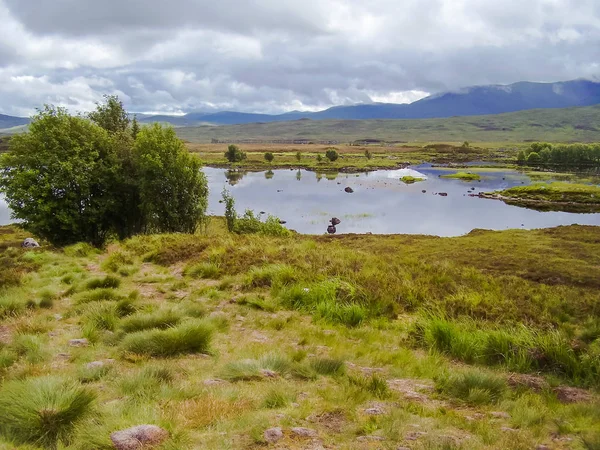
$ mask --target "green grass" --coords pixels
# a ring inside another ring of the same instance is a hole
[[[416,182],[420,182],[425,180],[426,179],[417,177],[409,176],[403,176],[403,177],[399,179],[406,184],[412,184]]]
[[[116,289],[121,285],[121,280],[113,275],[108,275],[102,278],[93,278],[89,280],[85,283],[85,289],[89,290],[100,289]]]
[[[7,267],[26,264],[17,284],[0,287],[0,298],[10,306],[0,321],[0,403],[16,383],[29,393],[35,380],[59,377],[60,382],[98,397],[77,421],[65,423],[61,439],[51,439],[46,448],[85,449],[111,449],[110,433],[147,422],[168,430],[170,438],[156,448],[251,448],[264,445],[264,430],[281,426],[285,437],[277,444],[293,450],[311,442],[294,436],[290,429],[296,425],[314,429],[325,446],[345,448],[414,446],[418,448],[533,448],[541,444],[587,448],[594,445],[600,423],[597,392],[600,387],[600,331],[598,295],[600,288],[600,227],[572,226],[541,230],[474,231],[461,237],[347,235],[339,236],[276,236],[227,234],[221,219],[215,218],[197,235],[142,235],[97,251],[51,249],[23,251],[13,227],[0,227],[0,255]],[[37,437],[23,439],[9,426],[0,427],[0,448],[43,448]],[[219,280],[186,275],[181,270],[205,261],[219,266]],[[117,288],[84,289],[89,279],[105,279],[95,271],[99,267],[121,281]],[[72,347],[69,340],[88,337],[89,346]],[[564,403],[567,386],[578,397],[574,403]],[[421,429],[428,433],[413,440],[407,438]],[[381,435],[386,441],[361,442]],[[52,396],[65,390],[52,385]]]
[[[164,330],[150,330],[133,333],[126,336],[123,340],[121,347],[124,352],[142,355],[158,357],[172,357],[180,354],[189,353],[209,353],[213,330],[212,326],[205,322],[188,322],[177,327]]]
[[[52,377],[31,378],[24,381],[15,381],[4,384],[0,392],[0,432],[11,439],[20,444],[35,444],[47,449],[56,449],[59,442],[68,444],[77,423],[83,420],[91,412],[96,395],[92,392],[72,382]]]
[[[456,172],[458,173],[442,175],[441,174],[440,178],[455,179],[457,179],[465,181],[476,181],[481,179],[481,176],[477,174],[473,173],[463,172]]]

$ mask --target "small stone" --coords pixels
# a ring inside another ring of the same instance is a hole
[[[53,316],[55,320],[59,321],[62,320],[63,316],[60,314],[54,314],[54,316]]]
[[[79,338],[81,339],[73,339],[69,340],[69,345],[73,347],[85,347],[89,345],[89,343],[88,339],[84,338]]]
[[[32,238],[27,238],[22,242],[21,247],[26,248],[35,248],[40,247],[39,243],[34,239]]]
[[[343,190],[347,193],[352,193],[354,192],[352,188],[351,187],[347,187]]]
[[[94,361],[87,364],[85,365],[86,369],[91,369],[100,368],[105,366],[105,362],[101,361]]]
[[[592,400],[592,396],[589,392],[584,389],[566,386],[560,386],[553,389],[558,400],[563,403],[567,403],[588,402]]]
[[[509,419],[511,415],[505,412],[501,412],[493,411],[495,412],[490,412],[490,415],[494,418],[496,418]]]
[[[207,386],[218,385],[226,384],[227,383],[225,380],[219,379],[208,379],[203,381],[203,384]]]
[[[397,446],[396,450],[412,450],[408,447],[402,446],[398,447]]]
[[[513,428],[507,427],[501,427],[501,431],[508,432],[518,432],[518,430]]]
[[[275,443],[279,441],[279,440],[283,438],[283,433],[281,428],[279,427],[273,427],[275,428],[270,428],[264,431],[264,438],[266,442],[271,443]]]
[[[267,369],[261,369],[260,371],[261,375],[265,377],[266,378],[277,378],[278,376],[279,375],[275,372],[271,370]]]
[[[301,427],[295,427],[291,429],[291,432],[296,435],[302,437],[315,437],[317,436],[317,432],[315,430],[307,428]]]
[[[360,442],[378,441],[382,441],[386,439],[385,438],[381,436],[373,435],[368,435],[364,436],[358,436],[356,440]]]
[[[169,434],[167,431],[155,425],[149,425],[140,425],[112,433],[110,438],[114,446],[117,450],[136,450],[144,448],[145,449],[159,444],[168,438]]]
[[[414,432],[410,432],[403,438],[406,440],[412,440],[410,441],[416,440],[428,434],[425,432],[416,431]]]
[[[536,446],[536,450],[550,450],[550,447],[546,445],[542,444]]]
[[[370,415],[380,415],[385,414],[385,410],[381,407],[377,406],[376,407],[368,408],[364,410],[365,414]]]

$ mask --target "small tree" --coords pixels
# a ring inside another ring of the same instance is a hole
[[[264,154],[264,158],[267,162],[271,163],[274,159],[274,154],[271,152],[267,152]]]
[[[296,154],[296,158],[298,162],[301,161],[302,156],[300,151],[297,151]]]
[[[517,163],[520,164],[524,164],[526,161],[526,156],[524,151],[522,150],[518,152],[517,157]]]
[[[246,154],[240,150],[238,146],[232,144],[228,146],[228,150],[225,152],[225,156],[229,162],[240,162],[246,159]]]
[[[229,232],[233,232],[235,230],[235,226],[237,217],[237,214],[235,208],[235,202],[233,198],[227,190],[223,188],[222,195],[222,200],[225,205],[225,215],[227,226]]]
[[[81,117],[72,117],[64,109],[47,106],[31,120],[29,132],[14,136],[10,143],[10,152],[0,159],[0,190],[3,190],[14,218],[22,220],[24,228],[56,245],[62,245],[83,241],[98,245],[103,243],[112,230],[111,217],[119,205],[119,193],[115,191],[120,165],[112,142],[108,133],[97,125]]]
[[[199,159],[189,153],[181,140],[177,137],[173,128],[164,127],[156,123],[141,130],[135,142],[134,151],[138,166],[141,208],[146,220],[146,230],[152,232],[184,232],[193,233],[204,218],[207,205],[208,188],[206,177],[200,170],[201,166]]]
[[[331,148],[326,151],[325,155],[329,161],[333,162],[337,160],[339,156],[337,151],[335,149]]]
[[[541,162],[541,158],[538,152],[531,152],[527,157],[527,163],[531,165],[535,165],[540,163]]]
[[[129,116],[125,110],[122,103],[117,96],[104,95],[105,103],[97,103],[97,109],[88,115],[89,119],[104,129],[112,133],[123,132],[129,128],[130,122]]]
[[[373,155],[372,154],[370,150],[368,149],[366,149],[364,153],[365,157],[369,160],[371,159]]]
[[[323,159],[321,155],[319,153],[316,158],[318,163],[322,162],[322,158]]]
[[[131,132],[133,139],[136,139],[140,129],[136,114],[134,116],[131,126]]]

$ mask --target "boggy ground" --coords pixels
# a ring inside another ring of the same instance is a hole
[[[446,163],[450,162],[461,163],[481,160],[499,162],[511,165],[515,165],[518,146],[514,145],[508,146],[493,143],[490,147],[476,146],[465,147],[455,144],[428,144],[424,143],[414,144],[364,145],[360,146],[343,144],[335,145],[309,144],[237,144],[246,153],[247,159],[238,163],[229,163],[224,156],[227,144],[201,144],[187,143],[188,149],[199,156],[206,165],[214,167],[237,168],[252,170],[265,170],[281,168],[301,168],[318,171],[367,171],[381,169],[392,169],[402,167],[408,164],[417,164],[425,162]],[[338,150],[339,158],[332,163],[325,158],[325,151],[330,148]],[[273,152],[274,161],[270,163],[264,159],[265,152]],[[371,153],[371,159],[365,156],[366,149]],[[320,162],[317,158],[318,154],[323,158]],[[300,151],[300,160],[296,155]]]
[[[111,244],[101,252],[81,244],[65,248],[20,249],[19,244],[27,234],[14,227],[0,227],[0,431],[1,449],[65,448],[72,449],[114,449],[109,436],[114,431],[141,424],[157,424],[170,434],[156,449],[232,449],[245,448],[334,449],[600,449],[600,228],[575,226],[533,231],[474,231],[463,237],[391,236],[277,237],[227,234],[220,219],[216,219],[199,235],[142,236]],[[36,396],[44,387],[54,402]],[[49,419],[58,411],[68,410],[58,422]]]

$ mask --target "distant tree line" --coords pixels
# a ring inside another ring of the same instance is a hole
[[[564,144],[554,145],[547,143],[532,143],[528,148],[520,151],[517,156],[517,163],[524,165],[531,165],[536,166],[543,165],[566,166],[591,167],[600,167],[600,144]]]
[[[172,128],[155,124],[141,128],[136,119],[131,120],[117,96],[108,96],[94,111],[85,116],[71,116],[65,109],[47,106],[32,119],[28,132],[13,137],[10,141],[9,152],[0,157],[0,191],[3,191],[14,218],[21,220],[24,228],[56,245],[86,242],[101,246],[111,237],[124,238],[140,233],[169,232],[182,232],[193,233],[204,217],[207,205],[208,187],[198,159],[190,154]]]

